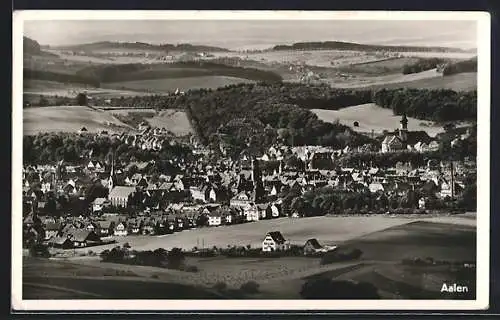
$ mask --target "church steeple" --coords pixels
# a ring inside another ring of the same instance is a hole
[[[253,187],[253,199],[255,203],[259,203],[262,199],[264,195],[264,190],[262,178],[262,174],[257,160],[252,156],[251,162],[252,166],[251,176]]]
[[[408,132],[407,128],[408,120],[405,113],[404,113],[400,122],[400,126],[399,135],[402,142],[406,143],[408,136]]]
[[[110,193],[112,189],[113,189],[115,180],[114,163],[114,152],[112,153],[111,166],[110,175],[108,183],[108,189]]]
[[[400,127],[401,130],[407,130],[408,119],[407,118],[406,114],[403,114],[400,123],[401,124]]]

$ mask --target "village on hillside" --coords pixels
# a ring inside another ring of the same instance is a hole
[[[476,160],[427,159],[420,165],[399,161],[392,166],[377,165],[371,161],[338,162],[347,156],[383,154],[388,155],[404,152],[411,155],[438,151],[443,146],[438,137],[432,138],[423,131],[411,131],[407,130],[408,118],[403,114],[397,130],[387,131],[379,138],[380,143],[336,150],[325,146],[287,146],[278,142],[261,154],[241,153],[239,159],[225,158],[225,146],[221,144],[219,153],[202,146],[194,139],[179,141],[164,129],[154,128],[144,122],[139,125],[136,133],[108,134],[108,132],[90,133],[83,127],[76,134],[90,139],[109,138],[119,144],[124,144],[146,151],[160,151],[165,146],[173,147],[182,145],[190,150],[188,157],[179,156],[168,159],[169,164],[178,168],[177,173],[159,172],[155,160],[128,162],[122,161],[113,155],[104,160],[94,157],[92,150],[72,163],[61,161],[52,165],[36,163],[25,164],[23,171],[23,241],[26,248],[36,242],[63,249],[87,247],[110,243],[121,237],[137,235],[162,235],[194,228],[214,227],[287,217],[297,219],[314,215],[420,213],[443,210],[461,210],[459,203],[466,203],[468,185],[475,174]],[[283,249],[286,241],[279,229],[262,236],[262,251]],[[474,133],[469,129],[446,139],[452,148],[466,142]]]

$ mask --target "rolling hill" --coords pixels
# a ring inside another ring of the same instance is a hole
[[[396,46],[376,45],[355,43],[351,42],[333,41],[326,41],[324,42],[298,42],[291,45],[277,45],[272,48],[272,50],[322,50],[320,49],[329,50],[341,50],[364,51],[385,51],[408,52],[424,52],[428,51],[445,52],[453,51],[454,52],[468,52],[458,48],[442,47],[410,46]]]
[[[23,109],[23,131],[24,135],[29,135],[36,134],[40,132],[76,132],[84,127],[90,132],[99,132],[103,130],[110,132],[120,132],[126,129],[131,129],[130,127],[117,119],[110,113],[92,108],[79,106],[58,106],[56,107],[47,107],[27,108]]]
[[[202,45],[195,45],[186,43],[174,44],[162,44],[158,45],[141,42],[124,42],[103,41],[97,42],[65,46],[54,46],[53,49],[63,50],[84,51],[96,51],[117,50],[117,49],[126,51],[131,50],[158,51],[175,51],[198,52],[227,52],[229,49],[219,47]]]
[[[382,108],[373,103],[369,103],[343,108],[336,110],[312,109],[311,111],[315,113],[321,121],[335,123],[338,119],[340,123],[350,127],[357,132],[371,133],[373,129],[375,134],[379,134],[386,130],[392,130],[398,128],[400,119],[400,116],[395,116],[392,110],[388,109]],[[425,130],[430,136],[434,136],[444,130],[441,126],[433,126],[432,122],[409,117],[408,129],[412,131]],[[354,128],[353,124],[356,120],[360,125]]]

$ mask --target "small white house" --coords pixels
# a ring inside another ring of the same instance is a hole
[[[222,216],[220,212],[218,211],[214,211],[208,215],[208,222],[209,226],[220,226],[222,223]]]
[[[424,198],[420,198],[418,201],[418,205],[419,209],[425,209],[426,205],[426,202]]]
[[[285,239],[281,233],[281,232],[278,231],[268,232],[262,243],[262,251],[266,252],[279,251],[285,250],[289,247]]]
[[[117,236],[127,236],[128,234],[127,228],[124,222],[121,222],[117,224],[114,230],[114,235]]]
[[[260,217],[258,208],[254,205],[249,205],[244,208],[244,215],[246,216],[246,220],[249,221],[259,221],[259,219]]]

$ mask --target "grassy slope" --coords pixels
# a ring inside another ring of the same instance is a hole
[[[447,76],[442,76],[424,79],[420,79],[411,81],[404,81],[392,83],[380,84],[375,85],[366,87],[375,89],[382,88],[400,88],[404,87],[408,88],[427,89],[451,89],[457,91],[462,91],[477,90],[477,73],[473,72],[468,73],[463,73]]]
[[[360,132],[366,132],[370,133],[373,129],[375,133],[380,133],[384,130],[392,130],[398,128],[399,126],[400,117],[394,116],[392,110],[382,108],[372,103],[370,103],[339,109],[341,110],[331,110],[313,109],[312,111],[322,120],[326,122],[334,122],[338,119],[343,125],[351,126],[353,130]],[[423,130],[427,131],[429,135],[434,136],[438,133],[443,131],[442,127],[430,126],[431,122],[412,118],[409,118],[408,129],[412,131],[419,130]],[[359,122],[359,127],[353,127],[354,120]],[[421,123],[429,124],[429,126],[420,126]]]
[[[214,89],[220,87],[245,82],[254,82],[246,79],[224,76],[198,76],[196,77],[174,78],[153,79],[147,80],[128,81],[108,83],[102,86],[107,88],[132,90],[143,91],[143,90],[153,92],[170,92],[174,91],[178,88],[180,90],[185,91],[193,89],[208,88]]]
[[[91,132],[98,132],[102,130],[113,132],[118,129],[120,131],[129,128],[128,126],[118,120],[113,116],[107,112],[101,111],[86,107],[74,106],[58,106],[54,107],[28,108],[23,110],[23,114],[24,134],[35,134],[39,132],[76,132],[84,126]],[[111,126],[107,124],[109,122]]]
[[[185,135],[193,132],[193,130],[185,112],[184,111],[170,110],[166,110],[161,112],[157,115],[152,118],[148,118],[146,119],[152,126],[166,129],[177,135]]]
[[[197,274],[156,268],[102,263],[97,260],[76,260],[72,263],[48,261],[41,263],[24,263],[24,281],[38,283],[98,294],[112,298],[208,298],[212,293],[203,289],[211,286],[218,281],[226,282],[231,290],[251,279],[260,283],[260,293],[250,298],[271,299],[275,298],[294,299],[301,298],[298,294],[303,283],[311,276],[373,282],[387,298],[416,298],[424,296],[428,298],[443,298],[436,296],[436,286],[441,286],[443,281],[453,281],[453,276],[447,270],[431,267],[426,268],[400,265],[401,259],[416,257],[450,260],[474,260],[476,255],[474,220],[451,217],[443,219],[453,224],[442,224],[426,222],[414,222],[418,219],[377,217],[340,217],[333,218],[286,219],[289,225],[284,223],[285,219],[265,222],[268,227],[259,227],[259,223],[226,228],[208,229],[220,238],[225,237],[225,243],[235,243],[236,234],[230,232],[231,228],[236,229],[242,238],[248,237],[250,230],[244,231],[241,227],[253,227],[255,236],[258,230],[281,230],[285,235],[296,234],[292,239],[316,237],[324,244],[324,239],[337,239],[336,243],[361,249],[364,253],[360,260],[320,266],[318,259],[295,257],[275,259],[244,258],[240,259],[208,258],[187,258],[187,263],[201,269]],[[74,297],[76,293],[68,291],[63,294],[51,291],[46,288],[25,286],[25,293],[35,298],[43,293],[55,298]],[[151,248],[166,247],[167,239],[176,235],[150,238]],[[132,242],[133,236],[127,239],[134,249],[144,249]],[[190,232],[182,232],[195,240],[196,236]],[[270,222],[282,226],[269,228]],[[139,286],[145,290],[133,290]],[[90,296],[81,294],[82,299]],[[214,243],[205,243],[208,247]],[[329,224],[326,219],[331,219]]]

